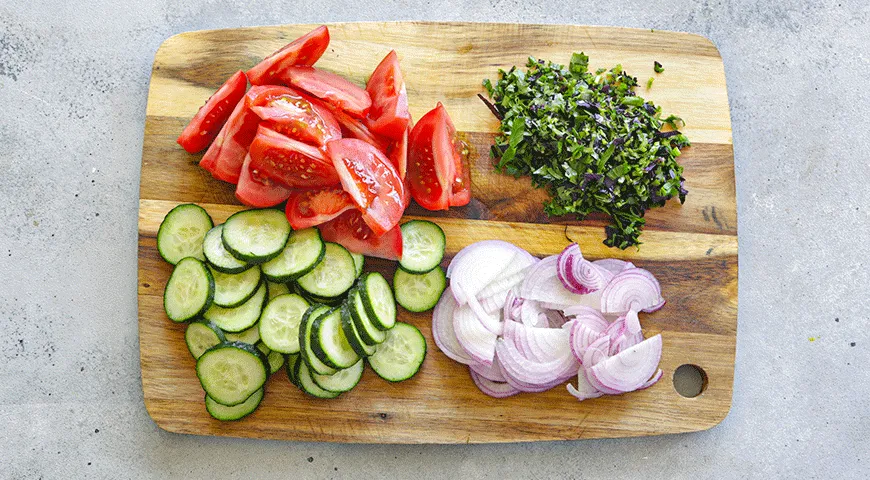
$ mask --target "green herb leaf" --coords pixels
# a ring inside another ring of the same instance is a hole
[[[656,61],[654,61],[654,71],[657,73],[662,73],[664,70],[664,68],[660,62]]]

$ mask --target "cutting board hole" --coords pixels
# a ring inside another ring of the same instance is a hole
[[[676,391],[682,396],[688,398],[695,398],[702,394],[706,389],[708,382],[708,378],[706,373],[701,367],[691,364],[685,364],[678,367],[675,371],[673,377],[673,384]]]

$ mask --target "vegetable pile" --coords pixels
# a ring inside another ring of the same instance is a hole
[[[451,283],[435,308],[432,321],[433,338],[441,351],[450,358],[469,367],[473,381],[483,393],[500,399],[522,392],[543,392],[576,377],[578,386],[567,385],[568,392],[580,400],[629,392],[650,387],[661,378],[662,372],[658,367],[662,350],[662,340],[659,334],[644,340],[638,313],[655,311],[665,306],[659,284],[651,273],[628,262],[614,259],[591,261],[584,259],[577,244],[570,244],[562,253],[539,260],[524,250],[507,242],[492,240],[474,243],[458,252],[446,271]]]
[[[401,241],[398,223],[411,198],[427,209],[440,210],[470,202],[470,178],[462,163],[462,154],[451,119],[440,103],[413,126],[408,106],[407,91],[396,52],[392,50],[377,66],[363,88],[340,76],[313,66],[327,49],[330,39],[327,26],[321,26],[288,44],[246,72],[238,71],[206,102],[180,135],[177,142],[191,154],[207,149],[199,164],[216,178],[236,185],[235,196],[246,205],[259,208],[276,206],[286,201],[286,216],[296,230],[324,224],[323,234],[329,241],[338,242],[355,252],[396,260],[401,257]]]
[[[576,214],[581,220],[594,211],[610,215],[612,223],[606,227],[605,245],[622,248],[638,245],[646,209],[664,205],[667,200],[677,196],[684,203],[687,191],[684,187],[683,168],[676,162],[681,148],[689,145],[688,139],[676,129],[682,120],[672,115],[662,119],[660,108],[633,93],[638,80],[623,71],[621,66],[589,72],[587,55],[574,53],[568,67],[530,57],[525,71],[513,67],[507,72],[500,70],[500,77],[494,86],[489,79],[482,82],[493,102],[481,98],[501,121],[500,132],[491,151],[498,170],[514,176],[530,175],[534,185],[546,188],[552,197],[544,205],[547,215]],[[673,130],[661,131],[668,124]]]

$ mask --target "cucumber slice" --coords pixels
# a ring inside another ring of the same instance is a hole
[[[225,248],[223,244],[222,237],[223,223],[209,230],[204,239],[202,248],[205,258],[213,269],[226,274],[240,273],[248,269],[249,265],[245,262],[233,257]]]
[[[194,204],[182,204],[175,207],[167,213],[159,228],[157,236],[157,246],[159,254],[169,263],[174,265],[186,257],[193,257],[201,261],[205,261],[203,250],[203,240],[208,231],[214,226],[211,218],[203,208]]]
[[[373,322],[368,316],[365,310],[359,289],[354,289],[348,300],[349,309],[357,331],[362,341],[369,346],[374,346],[383,342],[386,337],[386,333],[378,329]]]
[[[204,318],[212,321],[226,332],[241,332],[250,328],[256,324],[260,316],[266,300],[266,289],[265,282],[261,282],[260,286],[252,297],[240,306],[232,308],[224,308],[213,304],[204,314]]]
[[[339,371],[332,375],[325,375],[311,374],[311,377],[315,384],[324,390],[336,393],[341,393],[349,391],[355,387],[359,382],[362,376],[364,368],[364,361],[360,359],[350,367]]]
[[[285,294],[290,293],[290,290],[286,283],[278,283],[267,281],[268,299],[271,300],[276,297]]]
[[[320,297],[332,298],[341,296],[351,288],[356,277],[356,271],[353,259],[348,251],[342,246],[336,243],[326,242],[324,257],[311,271],[297,280],[299,287],[310,294]]]
[[[264,263],[280,254],[287,242],[291,229],[284,212],[274,209],[259,209],[242,211],[230,216],[224,224],[222,235],[222,240],[226,249],[235,257],[249,263]]]
[[[280,254],[262,265],[263,272],[270,281],[277,282],[285,282],[297,279],[309,272],[321,261],[325,253],[325,246],[318,231],[315,227],[302,230],[291,232],[287,243]]]
[[[312,326],[311,347],[314,354],[325,364],[337,369],[349,368],[359,361],[359,357],[348,342],[341,327],[341,314],[340,309],[334,309],[316,318]]]
[[[236,307],[244,303],[256,293],[261,281],[261,275],[259,267],[255,266],[241,273],[233,274],[222,273],[216,270],[211,270],[214,277],[215,287],[214,304],[227,308],[231,308]]]
[[[170,276],[164,291],[164,308],[169,318],[176,322],[183,322],[203,314],[211,307],[215,293],[215,282],[211,273],[203,262],[193,257],[186,257],[178,262]]]
[[[263,342],[272,350],[287,354],[298,353],[300,349],[299,338],[299,330],[302,318],[310,305],[305,299],[295,294],[285,294],[274,298],[265,307],[259,322],[260,335]]]
[[[375,351],[375,347],[367,344],[362,340],[353,320],[350,310],[351,307],[346,303],[341,306],[342,328],[346,338],[351,347],[359,356],[364,357],[372,355]]]
[[[370,356],[368,360],[372,368],[380,377],[392,382],[403,381],[415,375],[423,363],[427,349],[425,339],[420,331],[414,326],[401,322],[397,322],[394,328],[387,332],[387,338],[377,349],[374,355]]]
[[[352,252],[349,252],[354,262],[355,269],[356,273],[356,277],[358,277],[362,274],[364,266],[365,261],[365,257],[361,254]]]
[[[446,238],[442,229],[435,223],[423,220],[413,220],[405,223],[401,226],[402,244],[402,256],[398,266],[411,273],[428,273],[442,262],[445,250]]]
[[[412,312],[422,312],[432,309],[437,303],[446,287],[446,277],[442,268],[438,266],[426,274],[413,274],[397,268],[393,282],[396,301],[403,307]]]
[[[287,355],[285,364],[286,368],[286,372],[290,383],[294,385],[298,385],[296,377],[296,373],[298,368],[298,364],[301,360],[299,354],[291,354]]]
[[[230,332],[224,334],[227,341],[240,341],[252,345],[256,345],[260,341],[259,322],[253,326],[241,332],[235,333]]]
[[[206,394],[205,397],[205,405],[208,412],[213,418],[223,421],[232,421],[241,419],[255,411],[261,402],[264,395],[264,388],[262,387],[256,391],[242,403],[234,406],[225,406],[217,402]]]
[[[254,346],[239,342],[223,343],[211,348],[201,355],[197,361],[196,372],[202,386],[208,396],[221,405],[230,406],[238,405],[246,401],[250,396],[264,385],[268,376],[267,370],[268,366],[266,357]]]
[[[279,352],[273,351],[267,346],[264,343],[260,342],[255,345],[263,354],[267,356],[267,360],[270,368],[270,374],[273,374],[279,370],[283,365],[285,360],[284,355]]]
[[[313,353],[310,339],[312,338],[313,324],[318,317],[329,312],[330,308],[324,305],[316,304],[308,308],[303,316],[299,329],[299,333],[300,355],[303,361],[316,373],[324,375],[329,375],[335,373],[336,369],[324,363]]]
[[[315,397],[327,399],[334,398],[341,394],[322,389],[315,383],[312,377],[312,373],[307,364],[303,361],[298,363],[296,374],[298,385],[304,392]]]
[[[200,320],[189,324],[185,332],[185,341],[190,352],[194,359],[198,359],[205,351],[214,346],[226,341],[224,334],[220,328],[212,322],[205,320]]]
[[[363,305],[369,319],[373,321],[374,326],[380,330],[387,330],[393,327],[396,321],[396,304],[392,289],[386,279],[379,272],[371,272],[361,277],[359,284],[359,290]]]

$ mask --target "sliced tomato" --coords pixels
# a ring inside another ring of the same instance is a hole
[[[323,153],[320,149],[292,139],[261,125],[254,140],[250,145],[251,166],[260,176],[290,188],[316,188],[337,185],[340,180],[332,163]]]
[[[410,124],[410,115],[406,88],[400,68],[396,51],[391,51],[378,65],[367,82],[366,89],[372,100],[372,105],[367,123],[370,130],[395,140],[400,139]]]
[[[341,131],[340,126],[334,116],[321,102],[288,87],[280,86],[272,86],[249,101],[248,105],[262,120],[270,122],[269,128],[296,140],[322,147],[328,141],[341,138]]]
[[[317,226],[335,218],[350,209],[356,209],[351,197],[339,186],[313,190],[296,190],[287,201],[286,214],[291,227],[297,230]]]
[[[451,189],[451,194],[449,198],[449,206],[463,206],[469,204],[471,197],[471,188],[470,170],[462,165],[462,159],[461,155],[457,153],[455,157],[456,172]]]
[[[326,148],[341,181],[342,186],[362,212],[363,219],[376,235],[382,235],[397,225],[404,210],[405,189],[404,184],[394,166],[379,149],[363,141],[356,139],[342,139],[328,143]]]
[[[249,98],[255,97],[267,87],[255,86],[250,89],[243,99],[238,102],[226,123],[200,161],[200,165],[212,174],[215,178],[235,184],[238,183],[244,160],[252,141],[256,135],[260,119],[247,105]]]
[[[293,190],[284,187],[270,180],[259,175],[251,169],[251,158],[248,154],[245,158],[235,193],[236,197],[245,205],[258,208],[264,208],[274,206],[279,204],[288,198]]]
[[[402,239],[400,227],[396,226],[381,236],[376,236],[363,219],[361,212],[355,209],[346,212],[334,219],[320,226],[319,229],[324,240],[341,244],[352,252],[391,260],[397,260],[401,258],[402,252]]]
[[[408,145],[409,129],[406,129],[403,135],[397,140],[390,144],[387,150],[387,155],[397,170],[400,176],[403,180],[406,178],[408,154]]]
[[[366,142],[378,148],[383,151],[387,151],[389,144],[389,139],[371,132],[364,124],[361,120],[352,117],[337,109],[332,109],[331,111],[341,127],[343,138],[355,138]]]
[[[229,118],[234,108],[244,96],[247,85],[247,80],[243,71],[238,71],[225,82],[206,102],[188,124],[177,139],[177,143],[190,153],[196,153],[206,149],[216,137],[223,126]]]
[[[350,114],[359,118],[365,117],[372,103],[369,93],[365,90],[339,75],[312,67],[304,66],[295,66],[284,69],[279,76],[285,84],[291,85],[327,102]]]
[[[444,210],[448,208],[453,183],[456,177],[456,168],[455,157],[457,150],[454,128],[447,113],[442,104],[438,103],[436,108],[425,114],[413,128],[409,138],[409,150],[407,175],[411,194],[415,201],[425,208],[431,210]]]
[[[328,28],[323,25],[295,40],[266,58],[247,72],[247,76],[252,85],[266,85],[279,83],[278,74],[284,69],[291,66],[300,65],[310,66],[314,64],[326,50],[330,40]]]

